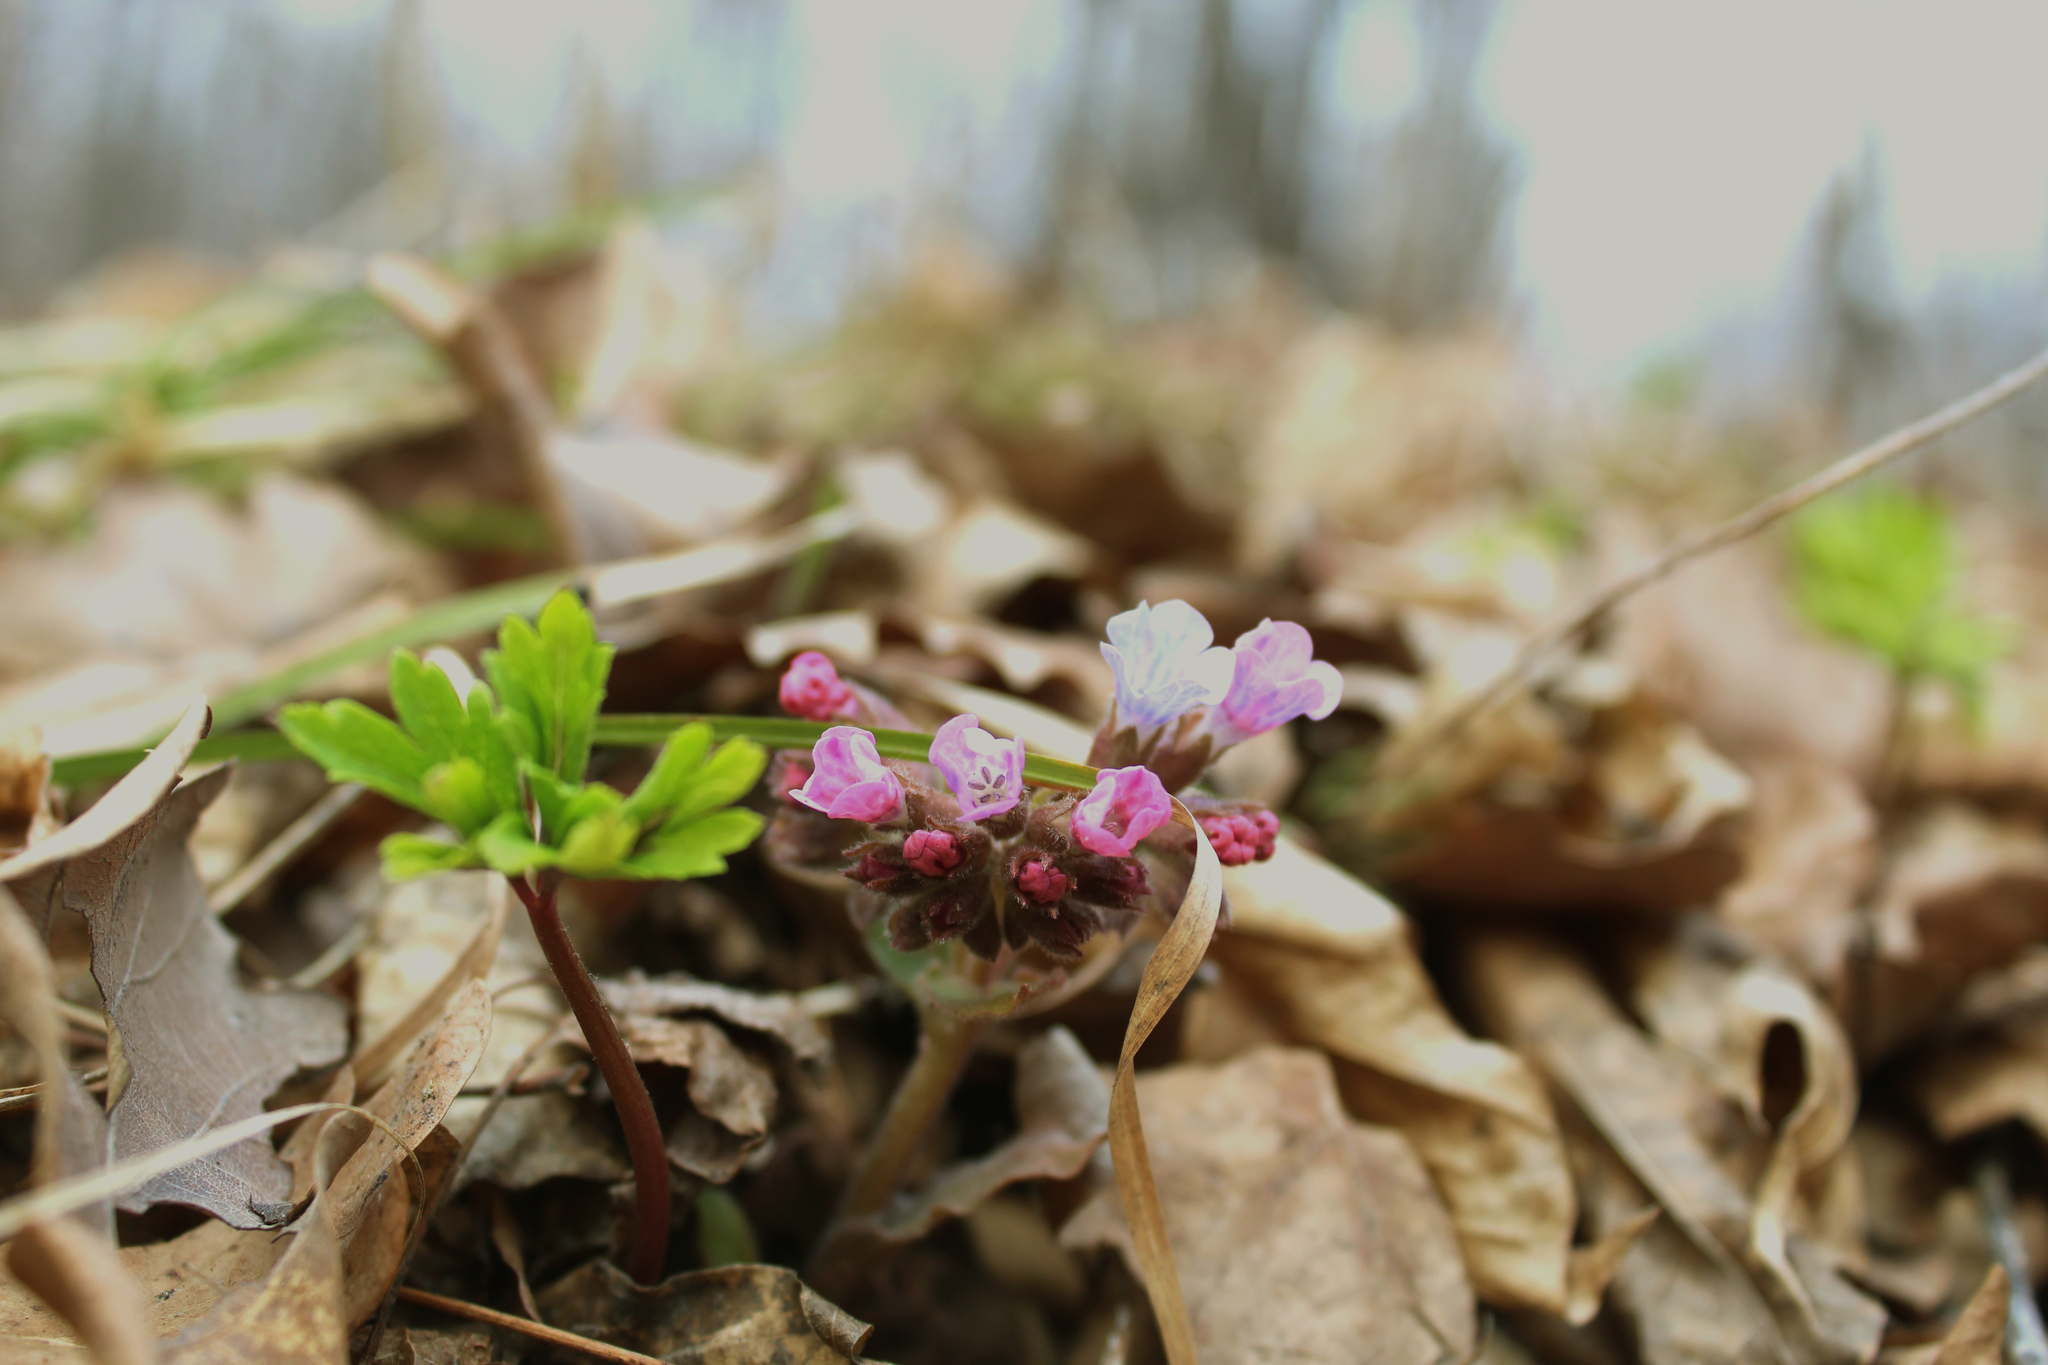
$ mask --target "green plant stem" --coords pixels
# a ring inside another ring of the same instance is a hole
[[[898,1085],[880,1125],[873,1133],[843,1194],[836,1222],[842,1224],[879,1212],[896,1190],[936,1118],[947,1101],[987,1024],[981,1019],[958,1016],[932,1004],[920,1003],[920,1037],[916,1057]]]
[[[544,872],[536,886],[519,877],[508,880],[528,911],[539,943],[582,1031],[599,1070],[611,1092],[624,1132],[635,1180],[636,1212],[626,1270],[636,1282],[646,1286],[659,1282],[665,1262],[670,1222],[670,1173],[663,1134],[648,1091],[594,981],[567,935],[556,905],[558,878]]]

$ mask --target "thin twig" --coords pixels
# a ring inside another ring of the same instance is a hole
[[[1504,670],[1482,688],[1463,699],[1408,742],[1387,751],[1380,778],[1413,771],[1417,761],[1470,722],[1493,709],[1553,653],[1640,590],[1659,581],[1684,564],[1753,535],[1821,497],[1932,442],[2009,401],[2048,377],[2047,350],[1981,389],[1841,459],[1807,479],[1714,526],[1678,540],[1668,550],[1626,572],[1592,594],[1563,619],[1527,640]]]
[[[625,1348],[614,1346],[500,1311],[405,1286],[398,1291],[400,1298],[407,1302],[521,1334],[536,1340],[583,1352],[600,1359],[631,1365],[665,1365],[660,1359]]]
[[[225,915],[235,909],[252,893],[328,829],[364,793],[361,784],[351,782],[335,786],[281,832],[210,895],[208,909],[215,916]]]
[[[2048,1333],[2032,1291],[2033,1282],[2022,1235],[2015,1220],[2008,1172],[1995,1135],[1979,1152],[1973,1165],[1972,1181],[1984,1214],[1987,1237],[1996,1260],[2005,1269],[2011,1286],[2005,1333],[2007,1353],[2015,1365],[2048,1365]]]

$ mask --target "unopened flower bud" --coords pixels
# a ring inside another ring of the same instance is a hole
[[[1042,856],[1034,854],[1026,857],[1017,867],[1016,882],[1021,893],[1031,900],[1041,904],[1055,904],[1066,896],[1070,883],[1067,875]]]
[[[925,876],[935,878],[947,876],[959,867],[963,858],[957,839],[951,833],[941,830],[918,829],[910,833],[903,844],[903,858],[908,865]]]
[[[1227,866],[1239,866],[1268,859],[1273,855],[1279,823],[1270,811],[1222,812],[1203,815],[1198,820],[1220,862]]]
[[[784,709],[793,716],[814,721],[825,721],[853,716],[857,708],[855,694],[851,686],[840,677],[830,659],[818,651],[805,651],[794,658],[780,681],[779,700]]]

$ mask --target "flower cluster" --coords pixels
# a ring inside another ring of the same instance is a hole
[[[1173,792],[1191,783],[1223,749],[1303,716],[1326,717],[1338,702],[1342,684],[1333,666],[1313,659],[1309,633],[1297,624],[1266,620],[1227,648],[1214,645],[1210,623],[1184,601],[1140,605],[1110,621],[1102,650],[1115,678],[1115,697],[1089,757],[1098,771],[1093,789],[1081,795],[1027,784],[1023,742],[992,735],[973,714],[956,715],[939,727],[923,763],[884,759],[868,726],[903,723],[885,700],[843,679],[822,653],[798,655],[781,681],[780,700],[793,715],[835,723],[807,754],[784,753],[775,767],[777,790],[786,800],[772,840],[794,862],[833,862],[869,893],[894,948],[908,952],[956,939],[982,959],[1035,947],[1056,960],[1073,960],[1094,933],[1126,927],[1149,903],[1162,854],[1185,863],[1193,833],[1182,831],[1148,852],[1144,842],[1173,819]],[[1186,804],[1221,862],[1236,866],[1273,856],[1278,818],[1261,806],[1189,793]],[[832,822],[859,822],[852,834]]]

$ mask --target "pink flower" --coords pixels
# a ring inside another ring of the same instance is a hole
[[[818,651],[805,651],[792,660],[779,685],[779,699],[782,706],[791,715],[815,721],[825,721],[854,715],[857,704],[854,690],[838,674],[830,659]]]
[[[1301,715],[1322,719],[1333,711],[1342,695],[1342,680],[1334,665],[1313,659],[1313,644],[1308,631],[1296,623],[1267,620],[1239,637],[1233,649],[1233,677],[1228,691],[1212,711],[1208,723],[1218,750],[1271,730]]]
[[[1227,866],[1238,866],[1273,857],[1278,829],[1278,819],[1270,811],[1258,810],[1251,812],[1219,812],[1201,816],[1198,820],[1220,862]]]
[[[1086,849],[1105,856],[1127,857],[1138,842],[1171,818],[1172,801],[1157,775],[1143,765],[1100,770],[1095,787],[1075,808],[1071,820],[1072,835]]]
[[[926,876],[936,878],[948,875],[960,866],[963,855],[953,834],[945,831],[920,829],[914,831],[906,838],[903,848],[903,859],[914,869]]]
[[[904,788],[895,773],[881,762],[873,735],[858,727],[836,726],[826,730],[813,747],[814,771],[803,787],[792,794],[796,800],[833,818],[853,819],[871,823],[884,823],[896,819],[904,810]]]
[[[940,769],[959,803],[962,820],[977,821],[1012,809],[1021,798],[1025,751],[1021,740],[1002,741],[979,727],[977,716],[963,713],[941,725],[929,750],[929,761]]]
[[[1066,874],[1043,857],[1033,855],[1026,858],[1017,869],[1016,878],[1019,890],[1029,899],[1040,904],[1054,904],[1064,898],[1069,888],[1070,882]]]

